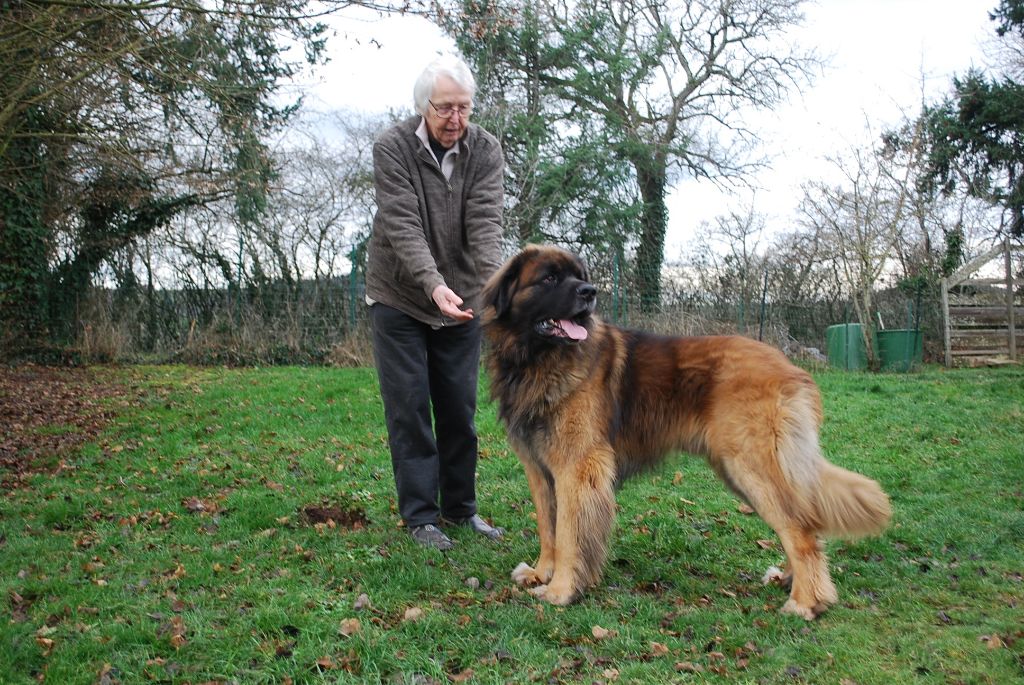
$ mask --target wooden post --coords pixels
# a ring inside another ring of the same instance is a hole
[[[1007,315],[1008,343],[1009,359],[1016,362],[1015,304],[1014,277],[1012,266],[1010,243],[1009,237],[1004,240],[1005,254],[1006,283],[1007,291],[1006,297],[1007,307]]]
[[[946,368],[952,368],[951,330],[951,326],[948,295],[949,283],[947,278],[942,278],[940,282],[943,319],[944,352]]]

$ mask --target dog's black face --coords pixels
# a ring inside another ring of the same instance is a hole
[[[553,246],[528,246],[525,250],[505,264],[487,285],[484,295],[486,305],[494,310],[484,321],[499,322],[523,335],[528,335],[540,341],[556,344],[576,344],[588,338],[592,315],[595,309],[597,289],[588,281],[587,269],[580,258],[569,252]]]

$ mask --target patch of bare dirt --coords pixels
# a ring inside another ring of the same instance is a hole
[[[363,510],[356,508],[349,508],[338,505],[325,504],[320,506],[310,505],[305,507],[301,510],[304,517],[308,522],[314,525],[321,524],[326,524],[331,527],[338,527],[344,529],[358,530],[363,528],[368,524],[368,520]]]

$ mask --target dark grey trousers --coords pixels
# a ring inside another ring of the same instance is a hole
[[[435,330],[395,309],[378,303],[370,308],[375,362],[379,379],[401,517],[409,527],[438,522],[438,517],[463,518],[476,514],[475,474],[478,452],[475,416],[481,336],[478,320]]]

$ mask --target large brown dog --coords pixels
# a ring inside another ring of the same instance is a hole
[[[554,604],[565,605],[600,579],[615,515],[614,489],[625,478],[656,463],[666,454],[683,451],[705,455],[715,472],[778,533],[785,551],[792,594],[781,610],[810,620],[838,600],[818,536],[855,537],[878,533],[887,525],[891,512],[888,498],[875,481],[833,465],[822,456],[817,435],[822,418],[820,395],[810,376],[772,347],[741,337],[668,337],[616,328],[594,316],[596,292],[580,259],[565,250],[549,246],[530,246],[509,261],[488,281],[483,315],[493,391],[512,446],[524,466],[537,514],[540,554],[533,568],[523,563],[512,574],[517,583],[533,586],[532,593]]]

